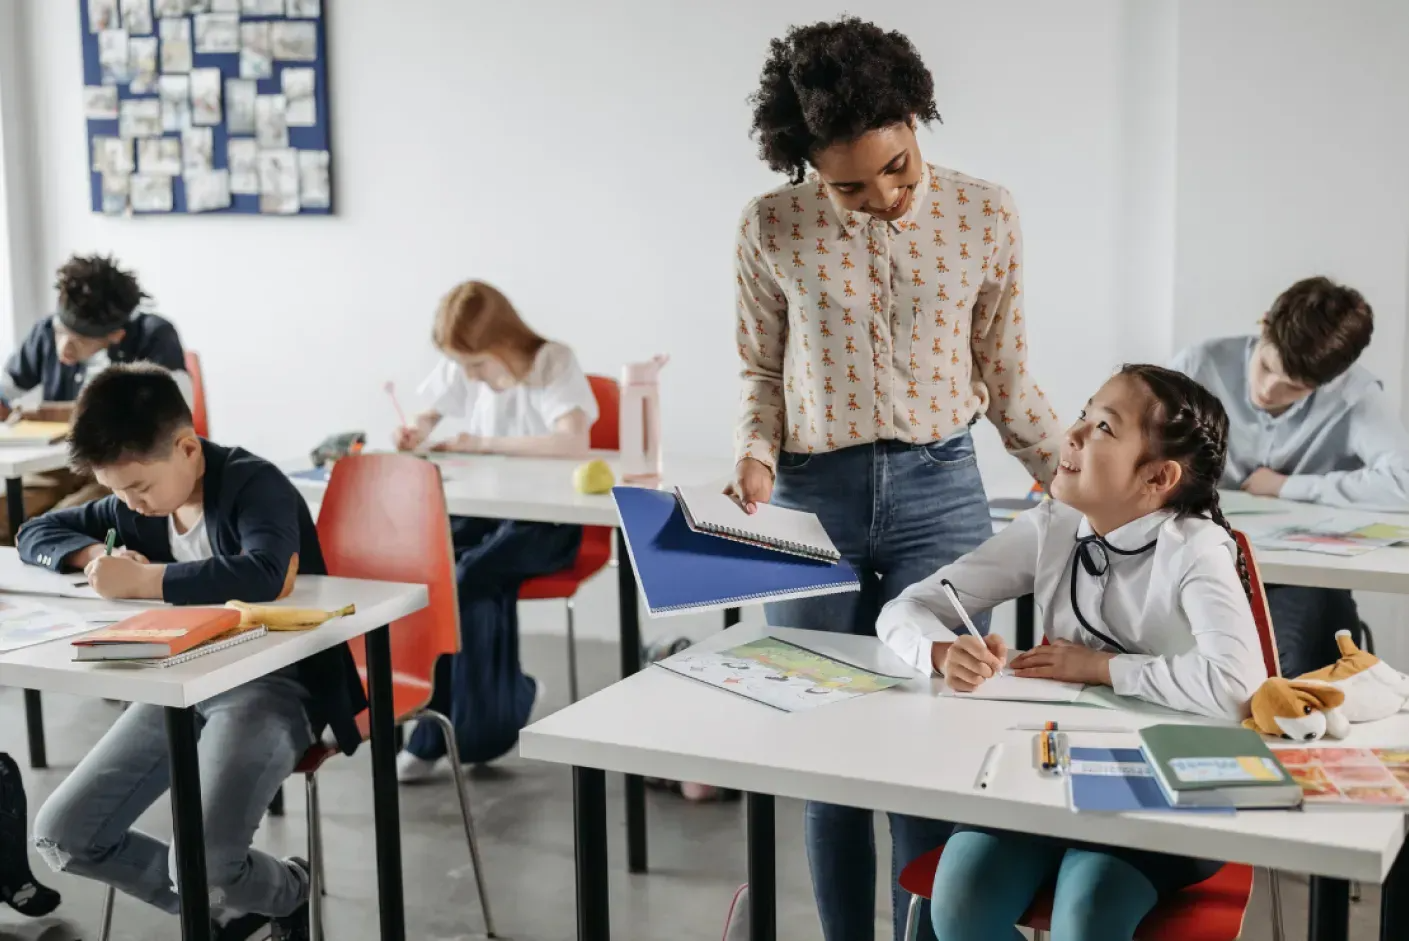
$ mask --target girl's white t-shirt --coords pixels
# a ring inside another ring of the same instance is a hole
[[[478,437],[538,437],[551,435],[558,420],[579,408],[584,412],[590,425],[598,419],[599,410],[589,383],[570,348],[560,343],[548,342],[541,347],[527,376],[512,388],[498,392],[482,381],[468,379],[459,365],[449,358],[442,358],[418,389],[418,394],[443,418],[437,434],[462,432]]]

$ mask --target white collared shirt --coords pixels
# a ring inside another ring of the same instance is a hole
[[[1032,592],[1046,637],[1105,650],[1115,650],[1082,625],[1072,604],[1073,576],[1080,613],[1091,627],[1126,649],[1109,663],[1113,691],[1181,711],[1228,718],[1246,717],[1249,699],[1267,675],[1251,609],[1237,572],[1235,542],[1222,528],[1208,520],[1159,511],[1108,533],[1106,543],[1133,556],[1110,552],[1103,575],[1091,575],[1076,559],[1078,540],[1093,534],[1089,523],[1078,511],[1050,499],[1024,514],[981,547],[906,590],[883,609],[877,624],[877,635],[907,661],[932,674],[931,643],[952,641],[962,620],[941,589],[941,580],[947,579],[971,615]]]

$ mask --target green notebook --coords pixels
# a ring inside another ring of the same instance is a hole
[[[1142,750],[1172,805],[1183,807],[1214,806],[1245,809],[1298,807],[1302,797],[1301,788],[1290,776],[1257,733],[1240,727],[1161,724],[1141,729]]]

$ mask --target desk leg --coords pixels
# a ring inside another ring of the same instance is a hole
[[[1409,847],[1402,847],[1395,863],[1381,890],[1380,941],[1401,941],[1409,936]]]
[[[402,863],[399,822],[399,796],[395,768],[395,721],[393,707],[391,659],[388,627],[384,626],[368,633],[365,640],[370,710],[373,789],[380,926],[381,941],[405,941],[405,925]]]
[[[726,608],[723,616],[724,628],[727,629],[740,623],[741,621],[741,610],[738,608]]]
[[[639,623],[637,583],[622,529],[618,528],[616,532],[617,539],[621,676],[625,678],[639,671],[641,664],[641,643]],[[647,840],[644,780],[638,775],[625,775],[625,788],[628,872],[643,873],[647,870]]]
[[[601,770],[574,766],[573,777],[577,919],[577,941],[610,941],[605,775]]]
[[[773,796],[749,793],[747,797],[747,845],[749,896],[749,941],[776,941],[776,879],[775,806]]]
[[[46,747],[42,713],[42,700],[39,691],[25,690],[24,699],[31,768],[42,769],[47,767]],[[6,503],[11,535],[17,535],[20,526],[25,520],[25,511],[23,497],[23,484],[21,478],[6,478]]]
[[[1308,941],[1349,941],[1349,884],[1346,880],[1312,877],[1310,883],[1309,922]]]
[[[180,922],[183,941],[212,941],[205,854],[195,715],[192,709],[167,707],[165,711],[170,767],[170,789],[177,868],[175,879],[180,901]]]
[[[281,786],[272,799],[267,809],[269,816],[276,817],[281,817],[285,816],[285,805],[283,788]]]
[[[1019,596],[1016,602],[1015,629],[1015,648],[1020,651],[1031,649],[1035,644],[1035,602],[1032,594]]]

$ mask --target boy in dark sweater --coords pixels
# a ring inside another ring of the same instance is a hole
[[[99,501],[37,517],[21,528],[17,544],[23,561],[58,571],[83,571],[96,591],[105,598],[157,599],[176,604],[222,604],[230,600],[270,601],[292,590],[295,573],[326,573],[310,510],[275,466],[238,448],[223,448],[194,435],[190,410],[171,374],[153,365],[112,366],[88,382],[77,403],[70,440],[71,462],[113,492]],[[350,651],[342,645],[197,705],[201,780],[205,817],[206,852],[212,911],[222,924],[221,940],[242,938],[272,919],[275,939],[306,939],[308,871],[302,860],[279,860],[250,847],[264,810],[307,748],[329,727],[348,754],[361,742],[353,717],[366,705]],[[161,708],[132,705],[41,808],[34,824],[36,846],[54,868],[102,881],[171,913],[179,909],[167,844],[131,828],[138,816],[168,788],[167,745]],[[121,549],[107,556],[103,542],[114,529]]]

